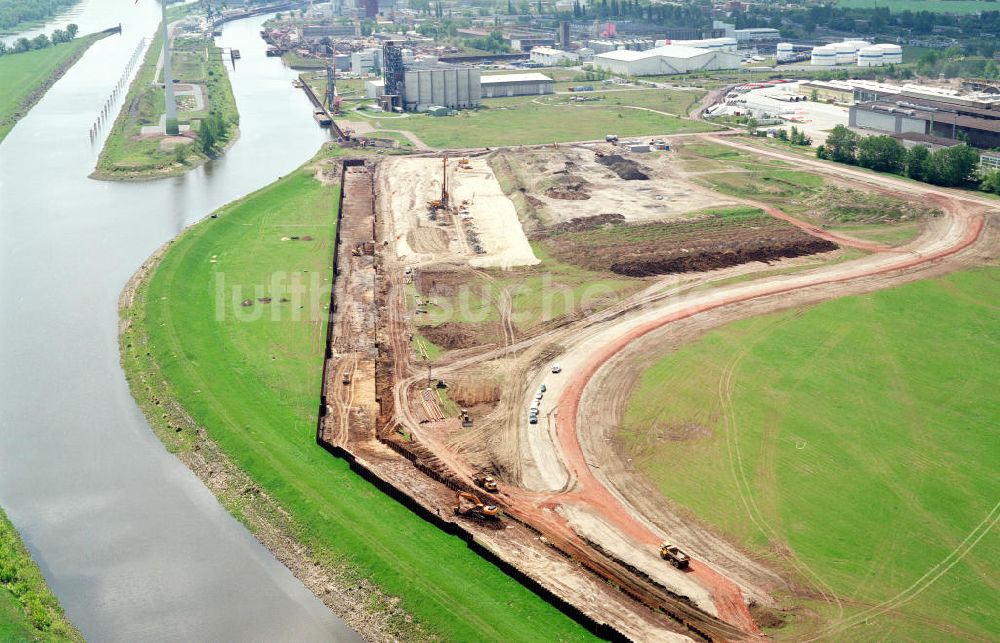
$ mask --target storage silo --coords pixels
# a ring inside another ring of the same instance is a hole
[[[790,59],[794,54],[794,47],[792,43],[777,43],[776,56],[777,61],[782,61]]]
[[[902,63],[902,49],[899,45],[893,44],[879,44],[874,46],[881,49],[882,53],[883,64],[898,64]]]
[[[843,42],[834,45],[835,51],[836,64],[841,65],[848,64],[852,64],[856,62],[858,48],[850,42]]]
[[[827,46],[814,48],[811,53],[811,64],[815,66],[833,66],[837,64],[837,52],[834,48]]]
[[[858,54],[857,63],[859,67],[875,67],[884,65],[883,54],[883,49],[876,47],[866,47],[859,50]]]

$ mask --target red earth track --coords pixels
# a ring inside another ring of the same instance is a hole
[[[577,481],[578,489],[563,498],[580,500],[599,508],[606,517],[615,521],[618,527],[640,542],[655,545],[659,543],[660,537],[634,518],[596,477],[588,466],[576,432],[577,415],[584,389],[590,380],[604,364],[631,342],[666,325],[707,311],[750,300],[817,286],[840,283],[874,275],[901,271],[949,256],[968,248],[978,239],[985,222],[981,215],[971,215],[968,229],[956,245],[897,264],[872,268],[848,276],[819,279],[808,283],[774,287],[752,293],[738,294],[671,313],[633,329],[606,346],[579,370],[568,385],[557,406],[556,430],[565,459],[565,463]],[[692,561],[692,572],[712,590],[717,609],[721,618],[755,635],[763,635],[743,600],[739,587],[734,583],[703,563]]]

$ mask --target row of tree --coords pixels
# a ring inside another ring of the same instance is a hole
[[[0,30],[11,30],[19,25],[26,23],[37,23],[55,14],[61,10],[74,4],[77,0],[0,0]]]
[[[930,151],[926,146],[918,145],[907,150],[897,139],[886,135],[862,137],[840,124],[832,130],[825,144],[817,148],[817,157],[843,163],[856,165],[878,171],[902,175],[920,181],[948,187],[983,187],[978,172],[980,157],[979,151],[965,144]]]
[[[57,29],[49,36],[45,34],[41,34],[30,40],[24,37],[17,39],[13,45],[8,47],[4,42],[0,41],[0,55],[23,53],[29,51],[46,48],[53,45],[71,41],[76,37],[79,27],[75,24],[69,24],[65,30]]]

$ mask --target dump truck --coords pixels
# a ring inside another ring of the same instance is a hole
[[[493,493],[499,491],[495,480],[492,476],[481,474],[476,474],[473,478],[474,483],[479,487],[489,492]]]
[[[661,543],[659,554],[661,558],[668,561],[673,566],[679,569],[686,569],[689,565],[689,557],[676,546],[668,542]]]
[[[457,505],[453,507],[455,515],[488,520],[495,520],[499,518],[499,508],[495,505],[485,505],[476,495],[466,492],[457,492]]]

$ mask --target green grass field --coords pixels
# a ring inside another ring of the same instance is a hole
[[[811,609],[829,624],[851,627],[823,631],[824,640],[996,640],[1000,635],[1000,532],[985,530],[997,521],[1000,406],[1000,328],[997,303],[1000,299],[1000,267],[967,271],[871,294],[839,299],[813,307],[735,322],[658,361],[645,373],[631,399],[620,439],[635,465],[668,497],[797,580],[813,597],[790,602],[805,609],[775,636],[794,639],[816,631]],[[843,602],[843,613],[819,600],[814,585],[822,584]],[[795,568],[780,551],[794,555]],[[731,389],[724,385],[732,371]]]
[[[163,149],[160,144],[161,136],[140,137],[142,127],[159,123],[164,110],[163,88],[153,81],[163,82],[161,78],[154,78],[162,40],[158,33],[145,56],[143,64],[132,83],[99,158],[94,176],[105,179],[126,178],[146,178],[180,174],[204,162],[207,157],[195,148],[194,140],[177,148]],[[178,83],[193,83],[202,86],[205,110],[178,109],[178,122],[190,126],[195,133],[200,123],[213,109],[219,111],[229,126],[229,135],[233,134],[239,122],[239,116],[225,64],[211,40],[178,36],[173,42],[174,76]]]
[[[378,128],[411,131],[430,147],[491,147],[602,139],[610,132],[622,137],[712,131],[718,128],[701,121],[690,120],[630,107],[642,107],[674,114],[685,114],[689,105],[699,96],[691,91],[644,90],[624,92],[589,92],[580,95],[600,100],[574,103],[571,96],[556,95],[485,99],[479,109],[460,111],[457,115],[445,117],[416,114],[401,118],[397,116],[380,117],[373,111],[368,118],[349,113],[350,119],[370,121]]]
[[[840,7],[853,8],[888,8],[891,12],[896,13],[908,10],[915,12],[925,11],[937,13],[966,14],[997,10],[996,3],[982,0],[836,0],[836,5]]]
[[[829,185],[818,175],[793,169],[792,164],[714,143],[686,144],[680,150],[684,168],[694,174],[694,180],[726,195],[763,201],[788,213],[847,236],[892,245],[902,245],[917,237],[924,227],[919,221],[941,214],[935,207],[917,202]],[[803,148],[777,143],[761,143],[760,147],[774,147],[798,151]],[[744,136],[746,141],[757,142],[768,140]]]
[[[90,45],[102,38],[104,34],[94,34],[80,37],[68,43],[61,43],[47,48],[23,53],[0,56],[0,88],[4,88],[0,95],[0,142],[4,139],[20,118],[36,103],[55,80],[54,76],[63,72],[77,60]]]
[[[123,339],[123,360],[131,383],[153,424],[175,450],[191,448],[159,419],[161,407],[149,403],[142,381],[157,381],[156,396],[176,399],[240,467],[292,517],[295,535],[320,560],[372,580],[387,595],[401,597],[401,607],[414,616],[420,628],[402,623],[396,635],[405,640],[431,635],[448,640],[578,640],[591,638],[579,625],[467,548],[463,542],[430,525],[350,471],[346,462],[330,455],[315,444],[315,421],[319,397],[337,189],[317,183],[306,170],[299,170],[241,201],[224,208],[219,219],[208,219],[188,230],[170,248],[129,313],[134,325]],[[300,279],[306,291],[300,303],[288,287]],[[312,236],[312,241],[280,239],[293,236]],[[271,304],[257,301],[271,296]]]
[[[66,619],[56,597],[49,590],[41,573],[4,512],[0,508],[0,641],[83,641],[83,637]]]

